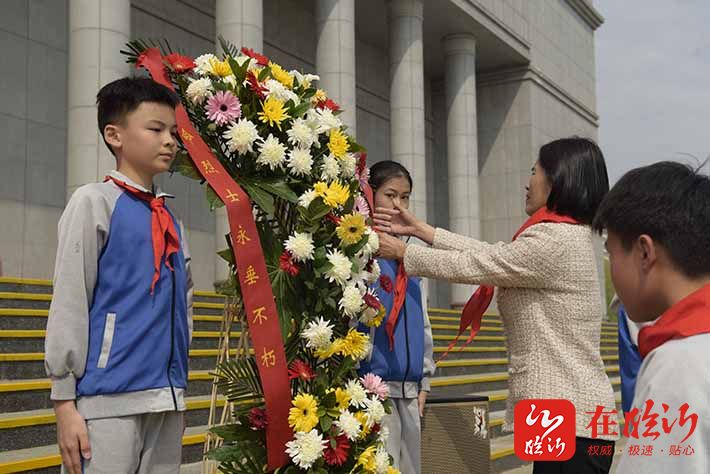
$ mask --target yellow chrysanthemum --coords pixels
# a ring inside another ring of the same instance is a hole
[[[343,340],[340,352],[343,356],[350,357],[356,360],[360,360],[367,356],[369,339],[369,336],[353,328],[351,328]]]
[[[340,223],[336,229],[336,232],[341,241],[346,245],[352,245],[358,243],[364,234],[366,227],[364,216],[359,213],[353,213],[345,216],[341,219]]]
[[[349,144],[346,135],[341,132],[341,130],[336,128],[330,131],[328,147],[332,154],[337,158],[342,158],[346,155],[349,150]]]
[[[312,104],[317,104],[321,102],[323,102],[327,100],[327,96],[324,90],[320,89],[317,89],[315,93],[312,97],[311,100]]]
[[[340,338],[334,340],[331,344],[323,348],[320,348],[314,351],[315,355],[322,360],[328,359],[334,355],[341,352],[344,341]]]
[[[337,407],[340,410],[346,410],[349,406],[350,400],[351,400],[346,390],[344,390],[341,388],[336,388],[335,393],[336,397]]]
[[[281,122],[286,119],[290,118],[284,107],[284,103],[271,95],[266,101],[261,103],[263,111],[258,114],[259,118],[262,122],[267,123],[273,127],[274,123],[280,131],[281,129]]]
[[[383,320],[386,313],[385,309],[383,305],[381,305],[379,310],[377,314],[374,318],[370,320],[365,323],[368,327],[375,327],[375,328],[380,326]]]
[[[368,418],[366,413],[362,411],[357,411],[352,415],[357,419],[361,426],[361,430],[359,438],[363,439],[370,434],[371,428],[368,428]]]
[[[401,474],[401,472],[397,469],[391,466],[387,468],[387,474]]]
[[[221,61],[215,59],[211,59],[210,63],[213,74],[222,77],[226,77],[233,74],[231,67],[227,60]]]
[[[289,88],[293,88],[293,84],[294,80],[292,76],[279,65],[270,61],[269,65],[271,69],[271,73],[272,77],[285,86]]]
[[[362,466],[365,471],[370,472],[376,472],[376,459],[375,457],[376,449],[373,445],[364,450],[360,455],[358,459],[358,465]]]
[[[332,208],[339,206],[344,205],[350,196],[349,188],[337,181],[333,181],[329,185],[323,182],[319,182],[314,185],[314,190],[317,196],[321,197],[326,205]]]
[[[316,400],[311,394],[298,394],[292,401],[293,407],[290,409],[288,419],[289,426],[293,428],[295,432],[309,432],[318,424],[319,420],[317,413],[318,407]]]

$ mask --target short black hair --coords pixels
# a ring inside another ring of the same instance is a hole
[[[403,177],[407,179],[410,185],[410,188],[413,188],[413,182],[409,171],[402,165],[395,161],[386,160],[375,163],[370,169],[369,185],[375,190],[384,184],[388,180],[399,177]]]
[[[694,278],[710,274],[710,177],[701,173],[700,169],[676,162],[666,161],[628,171],[614,186],[602,202],[593,223],[594,230],[601,232],[606,228],[619,237],[624,248],[628,251],[636,239],[643,234],[649,235],[667,251],[676,268],[688,277]]]
[[[576,137],[555,140],[544,145],[540,148],[538,162],[544,171],[551,185],[551,191],[547,201],[547,207],[559,214],[570,216],[584,224],[590,225],[600,203],[609,190],[609,183],[606,165],[602,152],[594,141],[586,138]]]
[[[103,138],[104,128],[109,124],[121,123],[125,118],[127,114],[135,110],[144,102],[152,102],[167,105],[174,109],[180,101],[176,93],[149,78],[125,77],[106,84],[100,89],[97,95],[98,114],[97,114],[99,130]],[[112,148],[104,141],[113,154]]]

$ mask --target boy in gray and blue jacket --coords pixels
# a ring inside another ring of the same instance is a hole
[[[188,369],[188,352],[192,329],[192,284],[189,255],[182,225],[164,205],[168,195],[152,184],[154,176],[169,170],[177,149],[175,109],[179,99],[173,92],[151,80],[124,78],[105,85],[97,95],[99,128],[108,147],[117,159],[117,170],[110,173],[105,182],[84,185],[74,192],[59,222],[53,298],[50,309],[45,346],[45,366],[52,383],[51,394],[56,413],[58,437],[64,473],[170,473],[179,471]]]

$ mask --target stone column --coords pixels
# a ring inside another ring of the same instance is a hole
[[[349,134],[356,136],[356,76],[355,53],[355,0],[317,0],[315,13],[317,37],[316,52],[316,63],[317,73],[320,77],[319,87],[326,91],[329,97],[339,104],[343,110],[340,117],[348,128]]]
[[[130,38],[130,0],[70,0],[69,5],[69,40],[67,150],[67,201],[76,188],[87,183],[103,180],[107,172],[115,167],[115,159],[105,145],[97,126],[96,94],[100,88],[106,84],[129,74],[130,68],[121,52]]]
[[[453,34],[443,38],[444,62],[444,81],[446,112],[446,134],[447,150],[450,229],[454,232],[475,238],[480,238],[480,216],[478,168],[477,112],[476,101],[476,40],[471,34]],[[451,289],[451,306],[463,306],[471,295],[474,288],[468,285],[452,284]]]
[[[219,41],[220,36],[240,48],[244,46],[252,49],[259,53],[263,53],[263,0],[216,0],[216,51],[221,52]],[[218,251],[228,247],[224,236],[229,233],[229,228],[226,210],[223,206],[215,211],[215,231],[216,247]],[[225,280],[228,276],[228,264],[220,257],[215,255],[215,281]]]
[[[419,218],[426,219],[426,168],[425,157],[426,153],[425,132],[423,52],[423,0],[391,0],[389,4],[389,47],[390,81],[390,115],[391,159],[402,163],[411,173],[414,183],[410,207]]]

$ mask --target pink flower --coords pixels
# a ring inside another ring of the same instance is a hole
[[[361,214],[366,218],[370,218],[370,210],[367,201],[364,197],[359,195],[355,200],[355,211]]]
[[[237,97],[229,91],[219,91],[209,99],[207,103],[207,117],[220,126],[238,119],[241,115],[241,105]]]
[[[389,391],[387,386],[380,376],[376,375],[371,372],[360,378],[360,379],[366,391],[377,396],[381,400],[385,400],[389,395]]]

